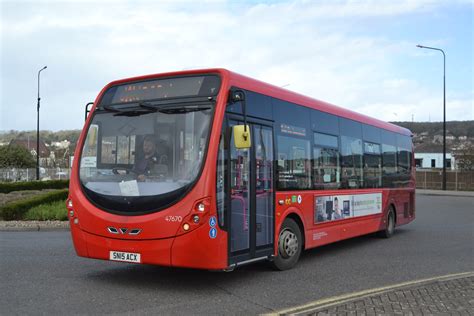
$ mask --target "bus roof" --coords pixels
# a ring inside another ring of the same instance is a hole
[[[411,131],[403,127],[370,117],[366,115],[356,112],[316,99],[255,79],[221,68],[211,68],[207,69],[203,69],[187,70],[149,75],[124,79],[111,82],[104,90],[110,86],[138,80],[144,80],[166,76],[173,76],[197,74],[212,73],[219,73],[222,77],[223,85],[234,86],[277,98],[285,101],[294,103],[335,115],[371,125],[391,131],[410,136],[412,135]]]

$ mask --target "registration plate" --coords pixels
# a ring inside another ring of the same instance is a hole
[[[110,254],[109,259],[113,261],[129,262],[134,263],[141,263],[141,258],[139,253],[133,253],[114,251],[110,251]]]

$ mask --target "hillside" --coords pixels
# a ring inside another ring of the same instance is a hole
[[[430,136],[439,135],[443,135],[443,122],[391,122],[391,123],[410,129],[414,134],[419,135],[426,132]],[[451,135],[457,138],[461,136],[467,136],[467,138],[474,138],[474,121],[450,121],[446,122],[447,135]]]
[[[66,140],[70,142],[73,147],[78,140],[81,130],[63,130],[55,132],[44,130],[40,130],[40,139],[47,144],[51,144],[53,142],[60,142]],[[0,133],[0,144],[9,144],[11,140],[16,139],[30,139],[30,141],[36,141],[36,131],[21,131],[12,130],[8,131],[4,131]]]

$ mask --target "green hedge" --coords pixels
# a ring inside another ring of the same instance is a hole
[[[14,191],[34,190],[53,189],[61,189],[68,188],[69,184],[69,180],[51,180],[49,181],[38,181],[18,182],[0,183],[0,193],[8,193]]]
[[[67,188],[62,190],[54,191],[39,195],[35,196],[22,200],[9,203],[0,208],[0,217],[4,220],[21,220],[26,212],[33,207],[46,203],[50,203],[61,200],[67,200],[68,192]]]

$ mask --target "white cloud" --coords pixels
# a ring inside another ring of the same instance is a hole
[[[412,78],[397,73],[393,60],[415,57],[418,52],[410,41],[394,41],[389,38],[352,34],[345,24],[348,18],[364,18],[394,16],[434,10],[444,3],[429,1],[318,1],[279,2],[274,4],[233,3],[222,1],[211,1],[199,4],[149,1],[136,3],[115,1],[96,3],[63,2],[29,3],[7,2],[2,4],[1,42],[2,46],[1,103],[0,129],[33,129],[35,120],[36,71],[47,63],[49,69],[42,74],[42,92],[44,113],[41,126],[51,129],[81,128],[83,105],[95,98],[101,87],[111,80],[138,75],[193,68],[224,67],[279,86],[290,84],[285,88],[387,120],[394,120],[393,113],[397,113],[397,120],[411,120],[411,114],[415,114],[415,119],[428,120],[427,114],[437,101],[431,90]],[[452,100],[452,119],[472,119],[472,95]],[[470,114],[459,114],[470,102],[471,106]],[[20,115],[27,108],[30,115]]]

